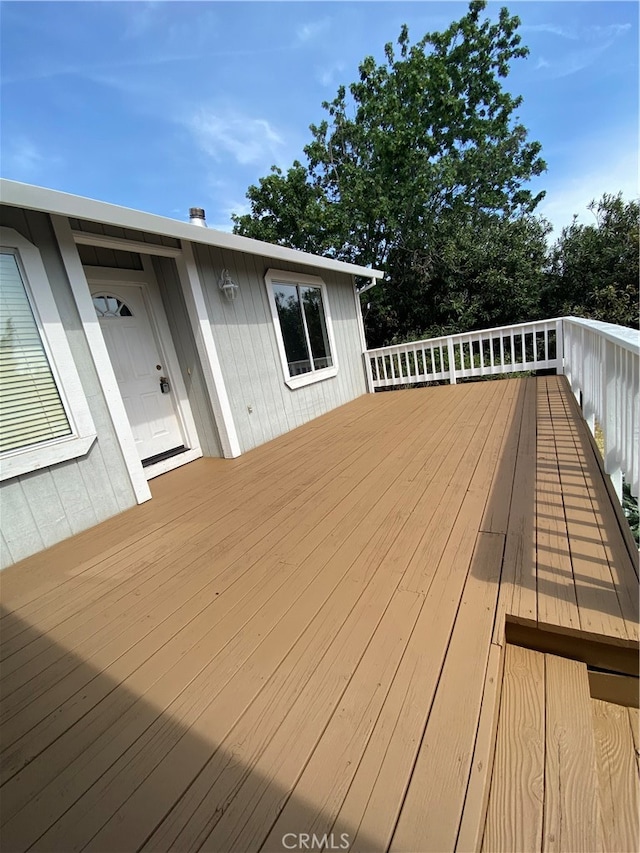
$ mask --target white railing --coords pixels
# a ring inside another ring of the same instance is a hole
[[[639,463],[640,441],[639,429],[640,407],[639,393],[640,377],[640,333],[632,329],[602,322],[566,316],[563,320],[564,359],[564,372],[575,396],[582,408],[584,416],[593,433],[596,422],[601,426],[604,443],[604,465],[619,496],[622,492],[622,475],[630,487],[631,494],[637,497],[639,489]]]
[[[515,372],[557,368],[558,358],[556,343],[559,329],[561,337],[561,320],[554,319],[495,328],[400,344],[366,351],[370,362],[373,389],[442,380],[448,380],[455,385],[457,379],[479,377]]]
[[[602,429],[605,447],[604,464],[620,497],[622,490],[622,475],[626,479],[634,496],[638,496],[639,408],[639,332],[625,327],[571,317],[564,317],[410,342],[366,351],[366,362],[372,390],[446,380],[454,384],[460,378],[474,378],[525,371],[550,370],[565,374],[593,432],[597,421]]]

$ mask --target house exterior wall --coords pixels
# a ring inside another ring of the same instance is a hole
[[[200,244],[192,244],[196,265],[193,276],[202,286],[205,307],[220,365],[214,372],[222,375],[241,452],[245,452],[367,392],[356,304],[351,275]],[[87,454],[0,482],[0,567],[8,566],[137,504],[136,493],[123,455],[122,436],[117,435],[112,418],[77,307],[51,219],[47,213],[0,205],[0,226],[14,230],[39,250],[47,279],[97,435]],[[285,382],[264,276],[269,268],[321,277],[326,286],[333,330],[337,375],[293,390]],[[211,379],[205,377],[175,258],[152,255],[152,262],[203,454],[222,457],[222,446],[210,397]],[[75,229],[177,249],[180,244],[173,238],[127,230],[70,220]],[[228,269],[240,288],[237,300],[230,304],[217,287],[222,269]]]
[[[174,259],[154,256],[153,264],[168,322],[196,427],[201,448],[204,456],[219,457],[223,455],[212,408],[185,303]]]
[[[86,455],[4,481],[0,484],[0,501],[2,536],[1,566],[8,565],[56,543],[136,504],[136,499],[102,392],[50,222],[48,214],[0,206],[0,225],[14,229],[39,249],[45,269],[96,429],[97,438]]]
[[[294,265],[257,256],[195,244],[194,253],[211,323],[242,452],[249,450],[365,393],[366,385],[352,280],[349,275]],[[327,287],[338,361],[337,376],[293,390],[285,384],[264,278],[268,268],[321,276]],[[238,298],[230,304],[219,290],[218,283],[222,269],[228,269],[232,278],[239,286]]]

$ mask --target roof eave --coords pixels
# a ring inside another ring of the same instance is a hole
[[[208,245],[311,267],[365,277],[376,280],[384,276],[380,271],[221,231],[197,226],[165,217],[62,192],[6,179],[0,179],[0,203],[12,206],[97,222],[171,237],[193,243]]]

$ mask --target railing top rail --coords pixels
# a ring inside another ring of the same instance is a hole
[[[387,353],[396,348],[401,349],[410,346],[419,346],[425,344],[437,344],[451,340],[463,339],[467,339],[471,336],[480,336],[499,332],[524,330],[527,327],[542,326],[546,324],[553,324],[564,318],[550,318],[539,320],[526,322],[522,323],[476,330],[437,337],[412,341],[408,341],[401,343],[367,350],[368,353],[373,355],[378,352],[383,352]]]
[[[569,316],[562,318],[564,322],[573,325],[586,328],[597,333],[606,339],[636,354],[640,353],[640,331],[627,327],[623,327],[618,325],[590,319]]]

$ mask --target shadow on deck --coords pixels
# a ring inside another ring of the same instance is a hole
[[[312,848],[312,838],[333,833],[333,848],[365,851],[472,850],[482,843],[503,665],[506,623],[579,646],[589,640],[615,663],[637,659],[637,568],[582,421],[562,380],[552,377],[406,391],[362,398],[234,461],[201,460],[153,481],[153,500],[3,572],[2,667],[2,842],[6,850],[276,850]]]

